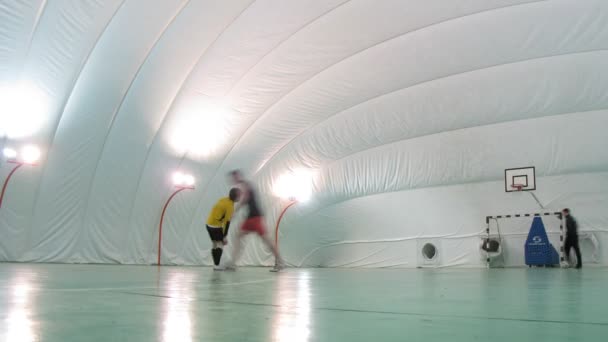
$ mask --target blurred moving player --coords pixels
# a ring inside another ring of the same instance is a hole
[[[229,268],[234,269],[235,264],[239,257],[241,252],[241,243],[244,236],[250,233],[257,233],[262,239],[265,245],[271,250],[275,257],[275,266],[271,271],[276,272],[283,268],[283,262],[276,247],[272,242],[266,231],[263,214],[259,206],[256,192],[251,184],[245,180],[239,170],[235,170],[230,173],[231,180],[235,186],[239,187],[241,191],[240,203],[236,210],[238,211],[243,206],[247,207],[248,211],[246,220],[242,224],[238,233],[238,236],[233,245],[234,250],[232,260]]]
[[[238,201],[241,193],[238,188],[232,188],[229,193],[230,196],[219,199],[213,207],[207,219],[206,227],[213,245],[213,247],[211,251],[214,263],[214,270],[223,270],[223,268],[219,266],[223,251],[223,247],[227,244],[226,237],[228,233],[231,218],[234,212],[234,203]]]

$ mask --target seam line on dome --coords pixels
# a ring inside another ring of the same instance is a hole
[[[590,50],[566,53],[537,57],[510,62],[496,64],[484,67],[451,74],[427,80],[389,91],[372,97],[364,101],[357,103],[332,114],[316,122],[300,132],[284,144],[264,162],[258,168],[253,175],[256,175],[266,168],[267,165],[282,151],[298,138],[311,131],[318,126],[337,116],[350,110],[383,97],[387,96],[406,90],[441,80],[477,72],[480,71],[528,62],[574,55],[589,54],[608,51],[607,49],[593,49],[595,50]],[[355,153],[367,150],[376,147],[385,145],[387,144],[380,144],[355,152]],[[417,136],[414,138],[421,137],[422,136]]]

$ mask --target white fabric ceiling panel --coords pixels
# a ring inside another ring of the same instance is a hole
[[[142,64],[167,26],[183,6],[184,2],[159,2],[142,13],[140,1],[126,1],[113,16],[106,18],[106,26],[83,68],[66,105],[51,144],[56,147],[49,155],[44,168],[43,182],[40,188],[34,219],[33,229],[36,233],[32,241],[38,254],[33,256],[44,255],[49,261],[70,255],[73,261],[83,260],[75,252],[86,233],[84,222],[85,209],[89,200],[93,177],[98,165],[99,156],[106,142],[107,133],[126,94]],[[68,217],[63,215],[65,210],[71,211]],[[65,246],[58,250],[57,245]]]
[[[44,8],[46,1],[42,0],[32,0],[30,1],[10,1],[3,3],[0,7],[0,85],[5,87],[8,83],[17,79],[22,68],[22,62],[26,57],[39,20]]]
[[[418,1],[382,1],[370,8],[366,1],[351,1],[335,9],[303,28],[269,54],[243,77],[226,97],[226,101],[232,104],[232,110],[241,114],[237,123],[227,127],[226,149],[230,149],[216,176],[209,180],[210,184],[224,183],[225,171],[237,167],[250,168],[250,158],[255,158],[269,146],[266,142],[269,137],[283,137],[292,133],[293,127],[301,125],[305,112],[298,111],[298,115],[287,115],[288,111],[274,111],[276,100],[280,104],[292,99],[296,101],[307,101],[320,92],[305,85],[314,82],[315,86],[326,82],[318,74],[323,75],[350,60],[352,55],[370,53],[386,43],[409,33],[414,34],[436,24],[462,17],[467,18],[477,13],[481,14],[521,4],[526,1],[470,1],[446,6],[445,2],[431,1],[427,8]],[[225,185],[204,193],[212,198],[225,191]],[[192,219],[202,216],[210,203],[203,202]],[[341,73],[345,77],[353,76],[353,69],[361,73],[360,64]],[[275,119],[288,122],[275,130]],[[379,18],[383,18],[384,25],[378,25]],[[254,146],[264,146],[253,153]],[[269,113],[280,113],[271,118]],[[353,34],[353,32],[365,32],[365,34]],[[331,90],[323,94],[332,95]],[[264,115],[270,116],[267,121]]]
[[[43,156],[38,166],[25,166],[12,178],[0,214],[0,260],[150,264],[156,261],[160,210],[173,189],[169,178],[176,169],[194,174],[197,189],[180,193],[167,209],[163,243],[163,264],[210,264],[204,220],[214,202],[229,190],[225,172],[240,167],[257,183],[270,230],[282,204],[274,194],[279,175],[301,167],[316,169],[313,199],[306,205],[298,205],[285,217],[282,249],[296,265],[360,267],[415,267],[420,238],[442,238],[443,266],[481,265],[476,249],[479,216],[495,209],[530,209],[530,196],[520,202],[498,189],[506,167],[536,165],[540,195],[555,210],[562,206],[578,206],[583,230],[594,231],[608,244],[605,209],[608,163],[606,128],[608,124],[608,2],[601,0],[379,0],[280,1],[276,0],[215,1],[211,0],[0,0],[0,141],[2,148],[34,143],[42,146]],[[248,245],[242,263],[256,265],[274,262],[266,249],[256,242]],[[6,177],[12,165],[1,161],[0,176]],[[429,210],[445,213],[429,218]],[[369,229],[376,221],[382,228]]]
[[[334,201],[368,194],[453,184],[489,181],[501,179],[505,169],[516,166],[535,165],[540,176],[571,173],[594,172],[605,170],[608,166],[608,151],[600,146],[608,145],[608,136],[604,133],[608,120],[608,110],[568,114],[536,119],[463,129],[402,141],[363,151],[325,165],[315,186],[319,201]]]
[[[18,144],[25,140],[18,128],[23,125],[36,130],[35,134],[31,130],[28,141],[47,146],[54,140],[54,131],[64,112],[67,99],[74,89],[74,85],[91,50],[97,41],[107,22],[116,11],[120,4],[117,0],[101,3],[97,1],[54,1],[41,4],[39,19],[33,22],[34,35],[31,40],[19,74],[20,81],[16,82],[18,89],[28,89],[31,97],[23,99],[18,105],[27,108],[22,112],[17,106],[8,125],[9,130],[8,135],[12,143]],[[34,207],[40,199],[39,179],[43,170],[38,167],[33,167],[26,177],[16,177],[13,184],[13,189],[18,189],[19,196],[23,202],[14,201],[6,203],[5,211],[13,210],[20,219],[18,225],[23,229],[30,227],[36,222],[33,218]],[[17,250],[23,250],[39,237],[29,232],[13,240],[11,247]],[[45,106],[45,116],[39,116],[28,110],[32,105]],[[72,194],[69,189],[62,188],[59,192]],[[62,164],[62,171],[69,174],[71,170],[66,170]],[[61,180],[57,179],[58,183],[53,185],[62,186]],[[49,152],[43,150],[43,159]],[[18,252],[15,258],[21,257]],[[12,133],[18,134],[13,138]]]
[[[592,1],[583,6],[569,1],[553,1],[549,2],[520,5],[484,12],[448,21],[393,39],[339,63],[301,86],[267,112],[241,140],[241,144],[235,148],[233,159],[264,161],[290,140],[284,138],[299,134],[311,125],[335,114],[389,93],[447,77],[476,71],[494,73],[498,65],[530,62],[528,73],[533,72],[540,63],[538,59],[575,53],[580,58],[587,58],[582,52],[602,50],[608,48],[608,26],[599,26],[608,20],[608,11],[598,11]],[[599,17],[589,29],[581,30],[574,35],[568,33],[571,27],[578,27],[591,16]],[[504,24],[522,21],[517,25],[510,25],[508,30],[503,30]],[[297,119],[284,113],[298,113]],[[481,36],[479,32],[493,32]],[[474,51],[485,51],[482,56]],[[564,26],[564,19],[571,20]],[[430,66],[423,69],[419,65]],[[266,154],[259,154],[270,149]]]
[[[608,86],[608,50],[561,56],[495,67],[492,72],[486,70],[462,74],[404,89],[377,98],[336,114],[314,126],[295,138],[256,174],[271,177],[272,173],[281,172],[285,167],[283,161],[288,161],[288,166],[295,167],[305,165],[316,169],[328,162],[345,157],[356,152],[400,140],[488,124],[608,108],[608,96],[602,89]]]
[[[110,261],[120,261],[121,251],[127,249],[127,243],[142,244],[142,240],[126,240],[123,235],[138,236],[129,224],[132,217],[133,204],[140,186],[149,186],[158,191],[167,190],[164,183],[168,177],[164,174],[152,184],[142,184],[140,178],[149,153],[163,153],[164,158],[170,157],[165,150],[153,149],[153,141],[158,138],[157,132],[179,91],[199,59],[223,31],[248,4],[248,1],[235,2],[213,5],[217,2],[194,1],[189,3],[174,18],[150,52],[135,78],[116,115],[99,159],[92,186],[85,222],[89,236],[84,236],[83,251],[97,250],[97,255],[84,258],[100,258],[113,248],[114,252],[108,255]],[[147,233],[153,232],[157,225],[137,226]],[[155,165],[166,173],[171,171],[161,165]],[[159,193],[155,198],[162,198]]]

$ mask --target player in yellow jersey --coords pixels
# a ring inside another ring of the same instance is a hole
[[[215,267],[213,268],[216,270],[221,270],[224,268],[219,267],[224,245],[227,243],[226,238],[230,224],[231,219],[234,212],[234,203],[239,201],[240,191],[238,188],[234,188],[229,191],[229,196],[219,199],[213,207],[207,219],[206,227],[213,244],[213,247],[211,251]]]

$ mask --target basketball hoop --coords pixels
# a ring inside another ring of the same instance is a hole
[[[522,190],[524,186],[523,184],[512,184],[511,187],[517,191],[522,191]]]

